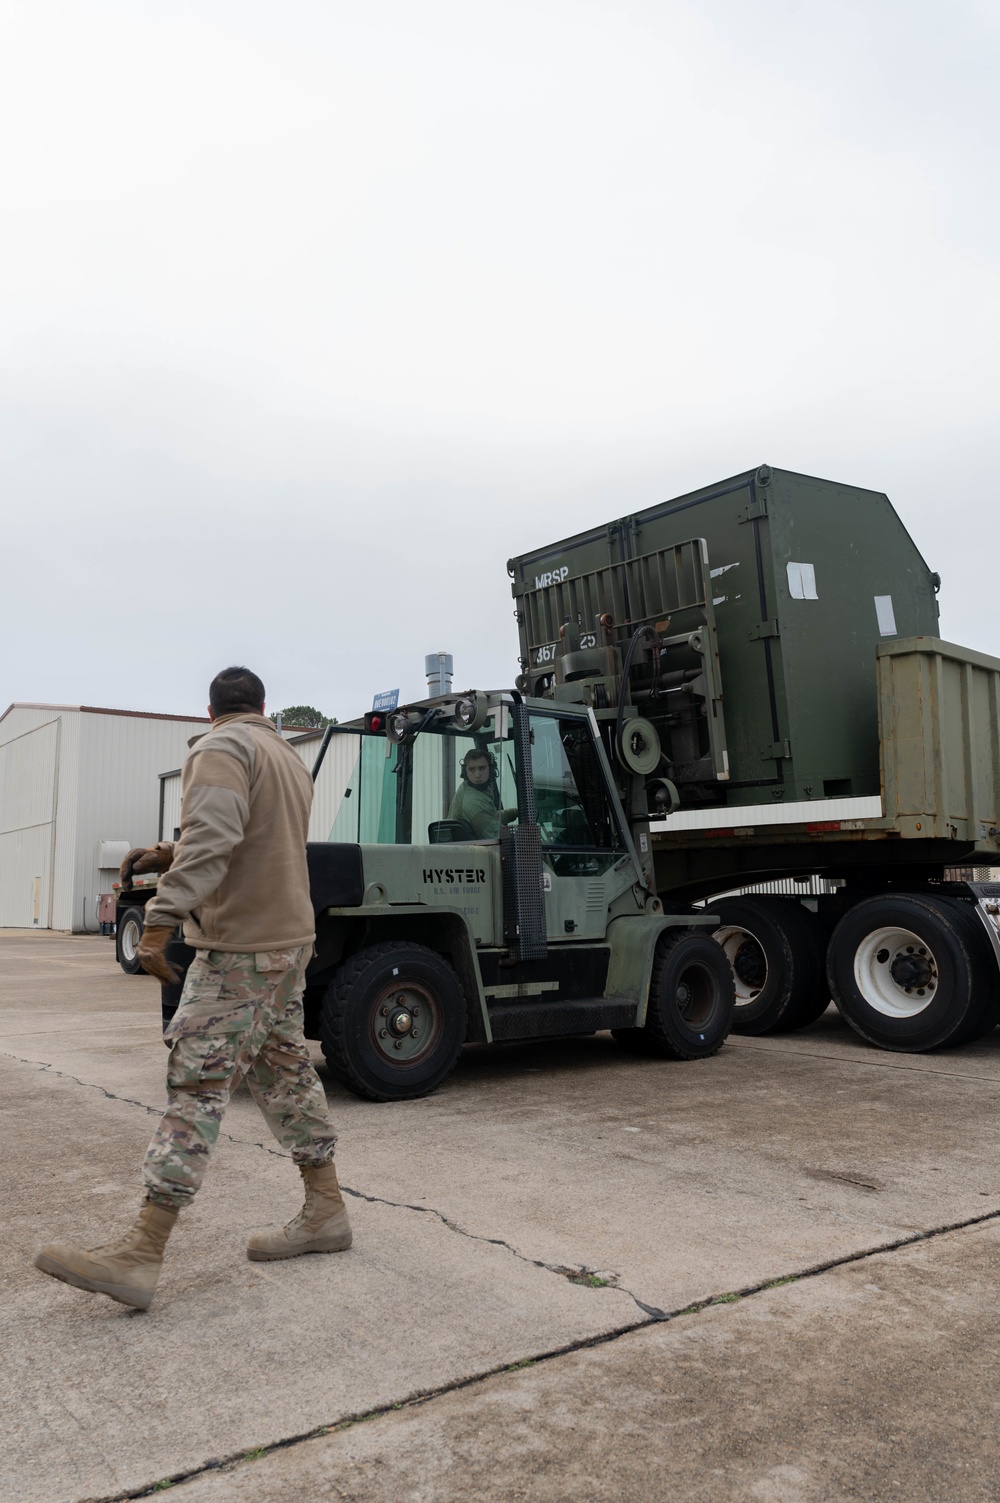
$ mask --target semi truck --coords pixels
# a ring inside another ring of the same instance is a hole
[[[333,736],[352,735],[358,752],[329,839],[307,847],[318,940],[305,991],[306,1032],[319,1040],[331,1072],[356,1094],[383,1100],[425,1094],[448,1076],[464,1044],[610,1032],[627,1049],[685,1059],[706,1058],[734,1028],[752,1034],[806,1026],[834,1002],[859,1036],[880,1047],[911,1052],[970,1042],[1000,1023],[1000,883],[952,881],[955,868],[1000,865],[1000,661],[938,638],[937,576],[928,569],[885,495],[764,466],[507,561],[519,635],[520,671],[511,691],[438,696],[327,729],[313,772],[318,777]],[[468,752],[487,768],[485,825],[452,816]],[[830,890],[816,899],[742,891],[751,885],[820,874]],[[133,947],[148,886],[118,895]]]

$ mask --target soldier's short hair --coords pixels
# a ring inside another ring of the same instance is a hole
[[[250,670],[241,666],[231,666],[220,671],[211,682],[209,693],[209,704],[215,717],[238,713],[261,713],[265,702],[265,688],[260,678]]]
[[[491,779],[495,781],[497,777],[497,765],[495,757],[487,748],[476,746],[466,752],[462,760],[460,768],[460,779],[468,784],[467,768],[470,762],[479,761],[486,761]]]

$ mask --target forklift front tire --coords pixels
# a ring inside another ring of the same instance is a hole
[[[336,1079],[359,1097],[379,1101],[405,1100],[429,1094],[440,1085],[455,1066],[467,1032],[466,998],[455,972],[443,957],[423,944],[395,940],[371,946],[357,953],[338,970],[324,996],[319,1037],[327,1065]]]

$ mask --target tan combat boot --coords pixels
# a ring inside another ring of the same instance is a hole
[[[335,1166],[331,1164],[319,1166],[298,1166],[305,1182],[305,1203],[301,1212],[283,1228],[275,1231],[253,1233],[249,1239],[247,1247],[248,1258],[256,1261],[288,1258],[311,1252],[335,1252],[348,1249],[353,1240],[346,1208],[339,1187]]]
[[[102,1293],[121,1303],[146,1311],[151,1304],[162,1264],[165,1245],[179,1213],[146,1201],[134,1226],[119,1242],[85,1251],[62,1244],[48,1244],[40,1250],[35,1259],[35,1267],[64,1282],[87,1291]]]

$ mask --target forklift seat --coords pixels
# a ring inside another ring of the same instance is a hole
[[[428,827],[428,839],[430,844],[449,843],[472,841],[477,838],[470,824],[465,819],[443,819],[431,823]]]

